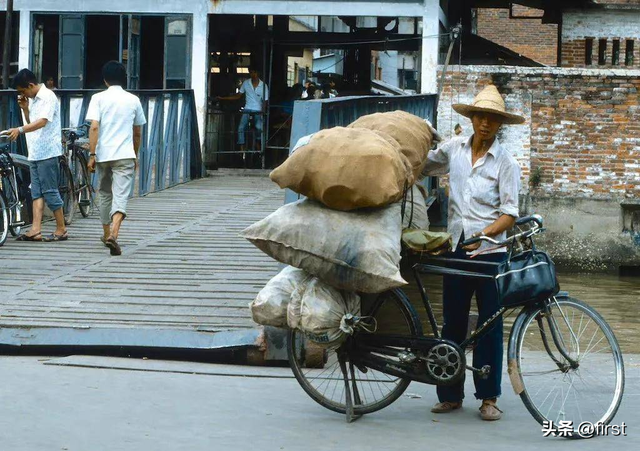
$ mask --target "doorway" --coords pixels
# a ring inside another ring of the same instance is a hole
[[[140,89],[163,89],[164,55],[164,38],[165,16],[142,16],[141,21],[141,33],[140,56],[142,64],[140,66]]]
[[[85,89],[104,89],[104,84],[102,73],[102,68],[106,62],[113,60],[120,61],[119,51],[120,47],[120,15],[88,15],[86,18],[86,56],[85,81],[84,85]]]

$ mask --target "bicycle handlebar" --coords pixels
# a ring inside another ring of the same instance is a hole
[[[522,225],[528,223],[533,222],[534,226],[530,229],[514,235],[502,241],[498,241],[488,236],[484,236],[474,237],[466,240],[461,243],[462,246],[468,246],[483,241],[491,243],[499,247],[503,247],[522,237],[528,238],[542,231],[543,218],[537,214],[517,219],[516,221],[516,225]]]

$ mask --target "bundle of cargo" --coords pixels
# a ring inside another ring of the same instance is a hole
[[[307,198],[283,206],[267,217],[244,230],[241,235],[274,259],[290,266],[269,282],[250,306],[255,322],[282,327],[300,328],[312,341],[328,345],[337,343],[352,332],[352,319],[360,315],[360,297],[355,293],[379,293],[407,284],[400,274],[401,240],[403,229],[422,230],[429,227],[425,196],[422,188],[412,185],[424,166],[432,138],[431,128],[421,119],[403,112],[394,112],[365,116],[349,126],[324,130],[299,140],[288,160],[269,175],[280,187],[291,189]]]
[[[317,132],[308,140],[308,144],[300,146],[287,160],[270,174],[270,178],[282,188],[286,188],[322,203],[331,209],[347,211],[363,208],[382,207],[399,200],[407,187],[413,184],[414,178],[410,162],[401,152],[400,146],[397,141],[386,133],[365,129],[337,127]]]
[[[362,116],[347,127],[352,128],[367,129],[385,133],[392,137],[399,144],[401,153],[407,158],[411,166],[412,170],[413,180],[418,180],[426,162],[428,152],[431,146],[433,137],[430,126],[423,120],[411,114],[401,111],[395,111],[391,112],[377,113]]]

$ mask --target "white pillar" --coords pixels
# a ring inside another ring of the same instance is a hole
[[[30,54],[30,48],[32,36],[31,33],[31,11],[23,9],[18,10],[20,14],[19,33],[19,52],[18,56],[19,70],[25,68],[30,68],[31,61]]]
[[[191,60],[192,64],[191,73],[191,84],[194,94],[201,145],[204,144],[206,113],[207,105],[207,95],[208,65],[209,60],[208,51],[208,17],[206,12],[193,14],[192,56]]]
[[[439,47],[439,37],[433,37],[438,35],[440,31],[440,13],[439,0],[425,0],[425,6],[422,21],[423,36],[422,43],[421,66],[421,93],[426,94],[437,94],[437,74]]]

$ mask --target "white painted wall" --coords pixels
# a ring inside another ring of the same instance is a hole
[[[563,14],[562,36],[563,40],[573,40],[586,37],[601,38],[636,38],[640,39],[640,10],[588,10],[586,11],[568,11]]]
[[[422,42],[421,65],[421,92],[424,94],[433,94],[437,93],[437,69],[439,46],[439,37],[433,37],[440,33],[440,8],[438,0],[425,0],[424,9],[422,13],[422,31],[423,37]]]
[[[392,85],[395,87],[399,87],[398,70],[398,51],[391,51],[385,52],[383,51],[379,53],[379,58],[382,75],[382,81]]]

